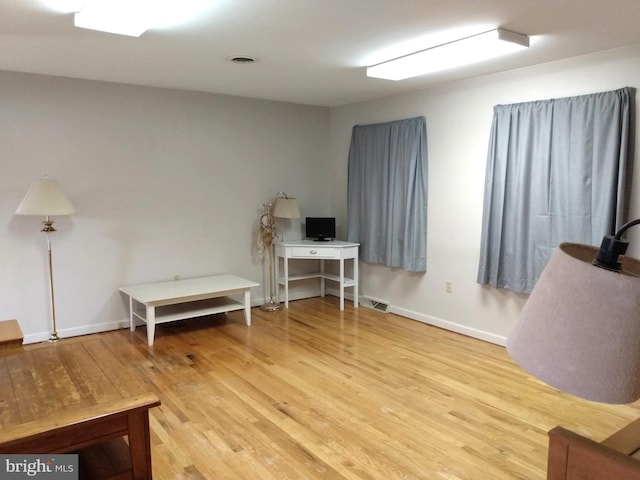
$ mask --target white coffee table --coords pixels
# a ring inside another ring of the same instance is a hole
[[[203,277],[122,287],[120,291],[129,296],[130,322],[130,330],[135,331],[137,318],[147,323],[147,338],[149,346],[153,345],[156,324],[244,309],[246,325],[251,325],[251,314],[250,289],[259,286],[258,283],[230,274]],[[229,297],[233,295],[241,295],[242,301]]]

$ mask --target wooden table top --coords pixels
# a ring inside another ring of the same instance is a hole
[[[97,411],[115,404],[124,405],[129,400],[151,395],[149,387],[125,364],[126,360],[120,357],[110,349],[99,335],[92,339],[81,337],[63,340],[57,343],[45,343],[26,346],[22,349],[0,351],[0,442],[16,427],[49,419],[72,421],[75,414],[82,418],[83,412]]]

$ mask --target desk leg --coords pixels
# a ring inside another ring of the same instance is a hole
[[[247,326],[251,326],[251,312],[250,291],[248,290],[244,292],[244,307],[245,321]]]
[[[289,296],[289,281],[288,262],[288,258],[286,255],[283,260],[284,276],[284,280],[285,302],[285,308],[288,308]]]
[[[325,268],[324,259],[320,259],[320,274],[321,272],[320,279],[320,295],[321,297],[325,297],[325,277],[324,279]]]
[[[135,331],[136,325],[134,319],[134,300],[132,296],[129,296],[129,300],[130,320],[130,331]]]
[[[155,306],[147,306],[146,309],[147,336],[149,346],[152,346],[154,342],[155,328]]]
[[[280,286],[279,277],[279,272],[280,258],[276,253],[275,258],[275,301],[278,306],[280,302],[279,297],[279,284]]]
[[[152,470],[150,440],[148,410],[134,411],[128,415],[129,430],[128,435],[133,478],[135,480],[152,480]]]
[[[353,273],[354,285],[353,290],[354,298],[353,300],[354,304],[354,308],[358,308],[359,304],[359,289],[358,284],[359,286],[358,269],[358,259],[357,257],[353,259]]]
[[[339,263],[339,275],[340,281],[339,279],[340,299],[340,310],[344,310],[344,258],[341,257]]]

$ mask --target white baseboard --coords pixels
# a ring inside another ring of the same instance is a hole
[[[127,318],[121,320],[71,328],[58,328],[58,334],[61,339],[90,334],[111,331],[125,328],[129,328],[129,319]],[[47,331],[24,335],[23,344],[39,343],[48,341],[51,332]],[[266,302],[266,298],[257,298],[253,297],[251,303],[252,307],[258,307]],[[139,326],[145,324],[140,319],[135,324]]]
[[[484,341],[502,346],[506,346],[506,337],[498,335],[471,327],[442,319],[437,317],[394,306],[389,303],[387,311],[398,315],[404,317],[461,334]],[[339,290],[327,289],[327,293],[334,295],[339,297]],[[353,300],[353,294],[345,292],[345,299]]]
[[[471,327],[453,322],[429,315],[398,307],[389,304],[388,312],[430,325],[491,343],[502,346],[506,346],[506,337],[498,335]],[[294,300],[318,296],[317,292],[316,294],[307,295],[301,294],[293,296],[290,295],[290,300]],[[326,294],[339,297],[339,289],[327,288]],[[345,291],[345,300],[353,301],[353,294],[349,291]]]
[[[397,307],[391,306],[390,311],[392,313],[431,325],[468,336],[474,338],[502,346],[506,346],[506,337],[501,336],[488,332],[442,319],[432,316]]]
[[[128,328],[129,324],[129,319],[125,320],[108,322],[92,325],[86,325],[78,327],[58,329],[58,334],[61,339],[90,334],[116,330],[123,328]],[[37,333],[25,335],[23,342],[25,344],[36,343],[48,341],[51,332],[39,332]]]
[[[495,344],[506,346],[506,337],[501,336],[432,316],[423,314],[410,310],[389,305],[389,312],[414,320]],[[122,320],[58,330],[59,337],[64,338],[116,330],[129,327],[129,319]],[[24,344],[44,342],[49,340],[50,332],[40,332],[24,336]],[[318,296],[318,293],[304,292],[291,292],[290,301]],[[257,307],[265,303],[265,298],[256,298],[251,301],[253,307]],[[327,289],[325,294],[339,297],[339,291],[335,289]],[[353,302],[353,294],[345,292],[345,299]],[[283,302],[283,294],[280,298]]]

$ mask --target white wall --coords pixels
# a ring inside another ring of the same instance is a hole
[[[333,162],[334,207],[344,221],[346,217],[346,165],[352,125],[379,122],[424,115],[427,121],[429,178],[428,235],[428,270],[426,274],[411,274],[401,270],[362,264],[361,294],[389,301],[393,307],[392,311],[423,321],[503,344],[527,296],[477,285],[476,278],[479,255],[484,181],[488,140],[493,105],[584,94],[630,86],[638,88],[640,80],[640,46],[625,48],[445,85],[415,93],[332,109],[330,125],[330,156]],[[640,218],[640,166],[636,159],[631,218]],[[628,254],[640,257],[640,229],[636,228],[628,236],[633,240]],[[445,284],[449,280],[453,285],[453,293],[445,293]]]
[[[115,328],[128,317],[125,299],[118,292],[119,286],[184,277],[230,272],[264,284],[262,265],[256,261],[255,231],[262,206],[281,190],[298,198],[303,216],[330,213],[329,173],[326,165],[329,111],[321,108],[198,93],[5,72],[0,72],[0,272],[0,319],[17,318],[28,342],[47,339],[50,325],[45,241],[39,218],[14,216],[14,211],[31,183],[45,173],[58,181],[79,211],[75,216],[55,218],[58,231],[54,236],[54,270],[58,331],[62,337]],[[300,238],[300,221],[286,221],[288,238]],[[253,290],[255,303],[261,303],[263,287]]]
[[[264,284],[263,270],[256,258],[255,232],[262,205],[281,190],[298,197],[303,216],[336,215],[339,237],[346,235],[346,198],[347,156],[352,125],[422,115],[426,116],[429,154],[428,273],[421,275],[365,264],[361,265],[361,293],[390,301],[396,313],[502,344],[511,328],[526,296],[476,285],[486,152],[493,105],[582,94],[638,85],[640,77],[640,45],[441,86],[407,95],[331,109],[187,92],[5,72],[0,72],[0,288],[0,318],[18,318],[28,341],[48,339],[49,316],[45,242],[38,219],[12,215],[31,182],[45,173],[57,179],[77,207],[78,215],[55,218],[54,260],[58,329],[62,337],[115,328],[127,319],[125,300],[117,291],[123,285],[231,271]],[[636,163],[631,219],[640,217],[640,169]],[[640,229],[632,229],[630,254],[640,257]],[[300,221],[286,224],[285,239],[300,238]],[[293,299],[315,292],[306,285],[294,286]],[[253,290],[255,303],[261,303],[264,289]],[[445,293],[446,281],[453,282],[453,293]]]

